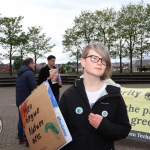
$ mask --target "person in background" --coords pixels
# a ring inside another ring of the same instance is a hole
[[[45,81],[48,80],[49,83],[53,93],[57,102],[59,102],[59,97],[60,93],[59,88],[62,87],[61,77],[60,76],[59,72],[57,72],[58,74],[57,79],[55,79],[56,82],[52,82],[55,81],[53,80],[55,77],[56,73],[51,70],[56,69],[55,65],[56,57],[52,55],[51,55],[47,57],[48,64],[40,70],[38,77],[38,85],[39,85]]]
[[[66,75],[67,73],[67,69],[65,65],[63,68],[63,71]]]
[[[115,149],[114,145],[114,141],[123,139],[127,137],[131,129],[131,125],[130,125],[126,107],[124,100],[120,92],[120,87],[114,82],[110,82],[107,84],[106,80],[110,78],[111,74],[111,63],[109,53],[107,49],[103,44],[99,43],[91,43],[85,47],[82,53],[81,64],[83,68],[84,78],[77,78],[72,86],[67,89],[62,95],[59,103],[59,107],[61,111],[69,130],[71,135],[73,139],[70,143],[63,147],[62,150],[113,150]]]
[[[35,64],[33,59],[31,58],[26,58],[24,61],[24,66],[21,66],[17,73],[18,77],[17,75],[16,82],[16,106],[18,107],[18,111],[19,117],[17,128],[18,126],[18,133],[19,143],[22,144],[26,142],[26,146],[28,147],[29,145],[27,140],[25,134],[23,127],[22,121],[19,109],[19,107],[26,99],[31,93],[33,90],[37,88],[36,81],[35,82],[34,70],[33,72]]]

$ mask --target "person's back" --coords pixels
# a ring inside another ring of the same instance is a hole
[[[18,76],[16,80],[16,103],[18,108],[19,106],[31,93],[31,91],[35,89],[36,88],[36,84],[33,70],[28,66],[22,66],[18,71]]]
[[[18,130],[18,135],[19,143],[22,144],[26,141],[26,146],[29,146],[27,141],[26,138],[24,131],[21,117],[19,109],[19,107],[26,99],[37,86],[36,83],[33,70],[35,65],[33,60],[32,58],[28,58],[24,60],[24,66],[23,66],[18,70],[17,75],[18,75],[16,81],[16,105],[18,108],[18,126],[17,124]]]

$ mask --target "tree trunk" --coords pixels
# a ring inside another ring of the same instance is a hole
[[[122,53],[121,55],[122,51],[121,42],[120,40],[120,56],[119,54],[120,58],[120,73],[122,73]]]
[[[141,54],[140,58],[141,56],[140,61],[140,72],[142,72],[142,36],[141,38]]]
[[[10,45],[10,52],[9,56],[10,62],[9,63],[10,67],[9,65],[10,68],[9,73],[10,71],[10,76],[12,76],[12,61],[11,63],[12,55],[11,56],[12,49],[12,45]]]
[[[35,61],[34,59],[35,63],[34,72],[36,76],[36,54],[35,56]]]

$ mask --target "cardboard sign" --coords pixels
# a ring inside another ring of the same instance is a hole
[[[67,127],[54,96],[49,85],[48,81],[45,81],[19,106],[20,111],[24,128],[26,136],[28,140],[29,144],[31,150],[54,150],[59,149],[71,141],[72,141],[72,138]]]

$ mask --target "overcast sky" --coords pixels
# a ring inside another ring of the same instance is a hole
[[[61,43],[62,41],[62,36],[67,28],[71,28],[73,26],[73,22],[74,18],[79,16],[81,13],[81,11],[87,10],[91,10],[93,13],[97,8],[97,10],[104,9],[112,7],[118,10],[120,9],[122,5],[125,5],[130,3],[137,4],[141,1],[139,0],[87,0],[0,0],[0,13],[2,17],[13,17],[24,16],[24,18],[21,23],[23,26],[23,31],[25,31],[26,32],[28,27],[35,26],[40,26],[44,29],[42,29],[42,33],[46,33],[46,37],[51,37],[50,45],[55,44],[56,46],[51,50],[53,51],[45,55],[46,57],[51,54],[56,56],[56,63],[65,63],[71,60],[68,56],[67,54],[62,53],[63,48]],[[42,59],[38,59],[37,63],[43,62],[47,62],[46,59],[40,60]],[[144,3],[149,3],[149,0],[144,0]],[[8,63],[8,60],[5,60],[4,63]],[[0,49],[2,51],[1,46]]]

